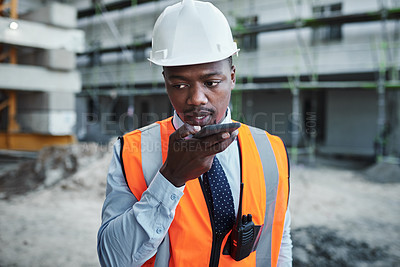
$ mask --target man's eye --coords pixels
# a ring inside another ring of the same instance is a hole
[[[204,83],[207,87],[213,87],[217,86],[220,82],[221,81],[208,81]]]
[[[183,89],[188,86],[185,84],[177,84],[172,86],[177,89]]]

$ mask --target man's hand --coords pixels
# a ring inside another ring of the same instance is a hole
[[[210,169],[213,161],[213,157],[218,153],[223,151],[233,142],[237,135],[237,130],[232,133],[226,132],[222,132],[199,139],[186,137],[194,134],[200,130],[200,126],[192,126],[188,124],[185,124],[169,136],[169,145],[167,158],[159,172],[173,184],[178,187],[184,185],[187,181],[198,177]]]

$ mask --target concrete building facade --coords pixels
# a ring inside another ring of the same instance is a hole
[[[46,145],[71,143],[75,141],[76,112],[75,101],[75,94],[81,91],[82,84],[80,74],[76,68],[76,53],[84,51],[84,32],[77,29],[77,9],[73,6],[51,1],[22,1],[10,0],[1,2],[0,33],[0,100],[1,104],[0,139],[0,149],[37,150]]]

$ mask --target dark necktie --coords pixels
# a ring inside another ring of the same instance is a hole
[[[215,156],[213,162],[211,169],[203,175],[203,181],[205,185],[206,191],[212,198],[213,206],[213,210],[215,229],[218,233],[223,233],[231,229],[234,223],[235,219],[234,207],[232,193],[225,173],[218,159]]]

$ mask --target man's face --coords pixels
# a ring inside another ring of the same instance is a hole
[[[231,92],[235,84],[235,67],[230,65],[228,60],[221,61],[196,65],[164,67],[163,74],[168,95],[173,106],[180,118],[186,123],[193,125],[198,125],[202,126],[210,124],[215,124],[221,122],[224,117],[230,100]]]

